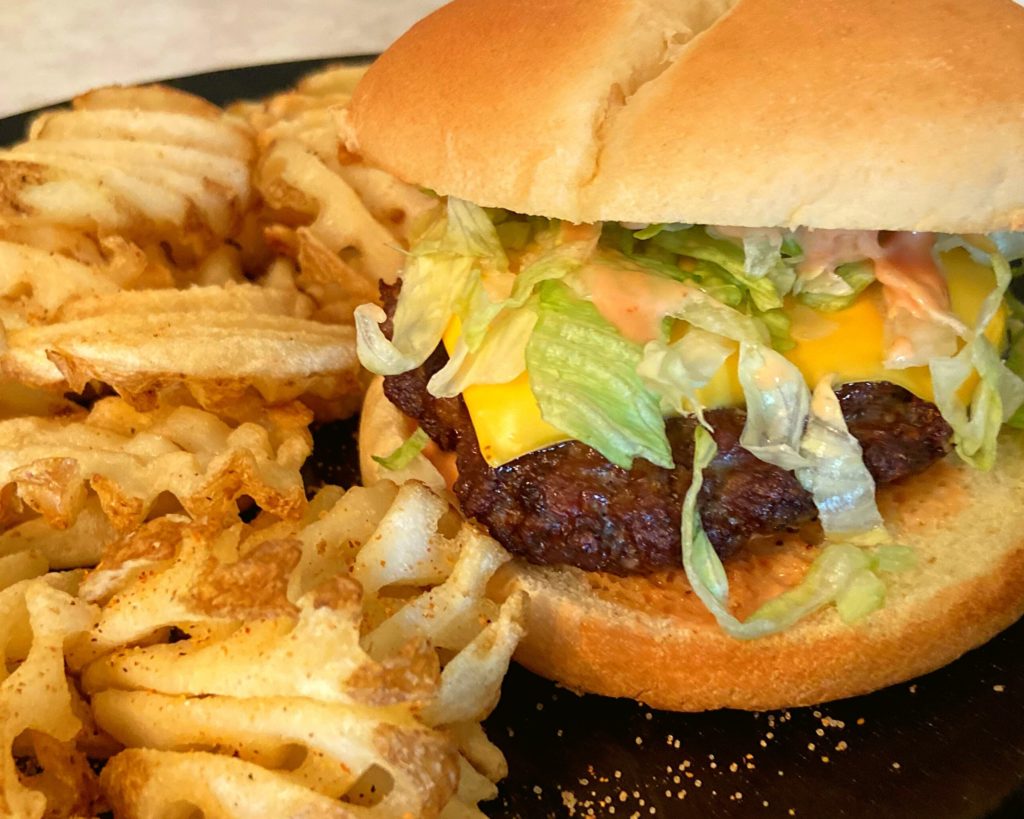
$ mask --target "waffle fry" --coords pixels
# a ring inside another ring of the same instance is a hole
[[[98,795],[95,780],[85,756],[73,743],[84,725],[74,712],[71,689],[65,675],[63,649],[66,641],[89,630],[95,619],[95,609],[56,587],[43,578],[22,581],[0,592],[0,620],[3,624],[4,668],[20,660],[16,670],[0,683],[0,735],[3,752],[0,767],[0,810],[17,817],[76,816],[91,812]],[[21,775],[15,761],[15,755],[23,759],[30,757],[38,774]]]
[[[296,785],[314,792],[300,797],[317,806],[317,795],[349,803],[333,803],[340,816],[402,816],[479,815],[475,801],[494,795],[493,777],[506,771],[500,752],[488,742],[477,724],[492,708],[511,655],[522,634],[524,598],[515,596],[500,606],[484,598],[487,581],[508,556],[481,532],[452,516],[448,504],[421,484],[381,484],[369,489],[322,489],[299,523],[264,518],[215,533],[184,518],[152,522],[146,536],[120,541],[83,585],[86,599],[107,600],[88,639],[70,662],[83,668],[81,679],[99,726],[130,749],[112,760],[103,774],[104,789],[122,816],[143,816],[162,791],[156,784],[190,769],[201,779],[190,804],[220,816],[252,815],[221,800],[255,764],[261,781],[274,776],[281,784],[267,790],[300,798]],[[227,754],[199,767],[196,747]],[[187,639],[169,642],[170,627]]]
[[[203,408],[238,415],[240,410],[305,398],[320,410],[321,417],[344,417],[357,409],[362,380],[354,348],[354,330],[304,319],[311,309],[307,298],[297,292],[231,284],[170,292],[153,290],[117,293],[85,299],[66,309],[68,320],[44,326],[20,328],[6,333],[6,348],[0,356],[0,368],[6,377],[38,388],[81,390],[92,380],[107,384],[139,409],[153,409],[161,398],[167,401],[196,400]]]
[[[267,245],[296,262],[296,282],[316,300],[322,320],[350,323],[353,306],[377,298],[377,281],[392,281],[400,265],[402,248],[407,248],[436,211],[438,199],[379,170],[365,166],[338,138],[337,112],[345,107],[365,66],[338,66],[307,77],[295,90],[280,94],[261,103],[236,105],[232,110],[248,120],[256,132],[260,157],[257,164],[256,185],[270,209],[261,218]]]
[[[186,407],[160,409],[149,413],[138,412],[119,399],[103,399],[83,418],[21,418],[0,422],[0,515],[17,513],[26,507],[42,515],[50,525],[63,529],[73,524],[93,492],[105,514],[122,532],[142,522],[161,493],[169,492],[192,517],[237,513],[237,500],[245,494],[276,515],[296,516],[306,503],[298,470],[311,448],[308,411],[298,405],[268,411],[259,421],[232,426],[203,411]]]
[[[197,98],[159,85],[139,88],[105,88],[76,98],[71,109],[43,115],[34,122],[27,142],[0,153],[0,216],[102,233],[115,232],[139,242],[166,242],[197,255],[237,231],[251,196],[248,167],[253,157],[252,135],[244,124]]]
[[[351,308],[377,296],[377,279],[392,280],[404,251],[439,204],[437,198],[365,165],[338,138],[338,117],[363,69],[340,67],[311,76],[291,92],[224,110],[164,86],[98,89],[34,120],[26,143],[0,152],[0,645],[5,663],[0,668],[0,816],[83,817],[112,809],[115,819],[201,813],[206,816],[481,817],[477,802],[492,798],[508,766],[481,729],[523,630],[525,597],[491,602],[485,588],[508,556],[421,483],[343,490],[327,485],[308,501],[299,471],[311,450],[310,422],[345,417],[358,409],[366,382],[355,358]]]

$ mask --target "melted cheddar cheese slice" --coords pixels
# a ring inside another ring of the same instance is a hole
[[[794,348],[784,354],[800,369],[811,388],[823,377],[833,373],[837,383],[857,381],[888,381],[904,387],[925,400],[934,400],[928,367],[895,370],[884,368],[884,308],[881,286],[872,284],[849,308],[830,313],[820,313],[792,304]],[[463,393],[484,458],[493,467],[530,452],[568,439],[565,434],[544,421],[525,372],[516,379],[506,384],[472,386]],[[964,250],[956,249],[944,255],[952,312],[968,326],[974,326],[985,297],[995,286],[993,271],[974,262]],[[698,395],[708,408],[743,405],[743,395],[737,375],[738,353],[733,355]],[[1000,309],[985,335],[1000,348],[1006,332],[1005,309]],[[454,319],[443,340],[450,353],[459,337],[458,321]],[[975,384],[968,381],[961,392],[967,397]]]

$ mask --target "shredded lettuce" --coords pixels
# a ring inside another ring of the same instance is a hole
[[[751,231],[744,235],[742,242],[715,233],[713,228],[684,225],[652,225],[642,230],[632,231],[620,224],[608,223],[603,228],[602,244],[615,249],[636,263],[676,279],[690,281],[717,301],[762,319],[769,330],[772,343],[777,349],[787,349],[794,345],[789,335],[789,322],[783,311],[784,298],[792,289],[796,277],[784,253],[785,239],[774,231]]]
[[[1024,259],[1024,231],[1005,231],[990,234],[989,237],[996,247],[999,252],[1009,262]]]
[[[446,365],[432,376],[427,385],[428,392],[435,397],[455,397],[474,384],[493,384],[506,383],[518,377],[526,368],[525,352],[537,319],[537,311],[535,305],[527,305],[516,309],[503,310],[492,322],[483,342],[475,352],[470,351],[464,336],[460,337]]]
[[[740,440],[741,445],[761,460],[794,472],[802,486],[811,493],[826,536],[866,543],[876,543],[885,538],[884,524],[875,500],[875,483],[863,462],[861,446],[848,430],[837,398],[827,378],[817,385],[812,399],[801,372],[787,359],[767,348],[744,344],[740,347],[739,378],[747,404],[747,418]]]
[[[755,310],[766,311],[783,307],[783,298],[792,287],[796,275],[781,261],[781,255],[777,256],[778,263],[765,270],[759,271],[760,275],[753,275],[748,271],[743,247],[727,239],[712,237],[703,227],[695,227],[685,230],[660,233],[651,240],[653,244],[671,252],[717,265],[748,293]]]
[[[799,451],[810,406],[810,394],[802,374],[793,364],[778,353],[761,345],[743,343],[740,348],[738,375],[747,405],[747,417],[739,444],[762,460],[790,471],[806,465],[805,459]]]
[[[703,427],[696,427],[692,482],[684,499],[681,524],[682,558],[685,573],[694,591],[725,632],[738,639],[753,639],[785,630],[806,616],[834,602],[844,622],[856,622],[884,604],[885,586],[874,572],[882,570],[881,561],[868,551],[850,543],[831,543],[824,548],[811,565],[800,584],[764,604],[745,621],[739,621],[728,608],[729,585],[725,570],[703,528],[697,506],[697,501],[703,482],[703,471],[714,458],[716,448],[713,438]]]
[[[633,235],[636,239],[645,240],[652,238],[664,231],[668,231],[673,232],[690,228],[693,225],[684,223],[655,223],[649,225],[634,232]]]
[[[667,415],[675,415],[682,411],[695,413],[703,424],[703,407],[697,397],[697,390],[706,385],[736,349],[735,343],[719,335],[694,327],[678,340],[668,343],[658,339],[644,346],[643,357],[636,370],[647,387],[659,397],[662,412]]]
[[[848,307],[875,279],[873,265],[870,261],[859,261],[841,265],[833,271],[823,270],[816,275],[807,279],[799,279],[794,289],[800,301],[811,308],[825,312],[834,312]]]
[[[618,467],[629,468],[635,457],[641,457],[669,469],[673,462],[658,397],[646,387],[637,372],[642,356],[641,346],[622,337],[591,303],[576,297],[566,285],[558,281],[545,281],[538,288],[537,322],[526,348],[526,365],[531,387],[544,419],[569,436],[590,445]]]
[[[396,471],[406,468],[416,456],[421,453],[429,441],[429,437],[422,428],[418,428],[410,436],[391,453],[386,456],[372,455],[373,460],[389,471]]]
[[[366,304],[357,307],[354,314],[357,334],[357,352],[364,367],[378,374],[392,375],[408,371],[421,365],[436,347],[453,314],[472,291],[482,269],[505,269],[508,261],[493,225],[483,208],[449,197],[446,215],[431,227],[412,249],[403,276],[402,290],[394,315],[392,340],[387,340],[379,326],[387,317],[378,305]]]
[[[1006,365],[1010,371],[1020,377],[1024,378],[1024,305],[1015,297],[1008,293],[1006,297],[1006,302],[1009,313],[1008,323],[1009,337]],[[1024,404],[1005,422],[1016,428],[1024,428]]]
[[[796,475],[802,486],[812,494],[823,529],[829,537],[837,536],[862,542],[879,542],[886,538],[884,523],[875,501],[875,483],[863,460],[862,449],[857,439],[849,432],[837,397],[827,377],[816,385],[811,403],[811,411],[800,445],[800,452],[807,465],[796,470]]]
[[[509,297],[494,302],[486,298],[478,298],[474,301],[472,310],[463,318],[462,335],[470,351],[475,352],[482,344],[491,322],[504,310],[514,310],[522,307],[532,295],[537,286],[544,281],[564,278],[569,273],[579,268],[594,252],[599,234],[596,229],[584,238],[566,242],[559,241],[561,231],[557,224],[543,231],[538,238],[542,248],[532,260],[528,260],[514,278]]]
[[[984,300],[975,328],[966,345],[954,356],[936,358],[929,362],[936,404],[944,418],[953,428],[955,450],[964,461],[979,469],[988,470],[995,464],[998,432],[1003,423],[1010,422],[1024,404],[1024,380],[1000,358],[985,332],[1002,303],[1012,278],[1008,261],[997,251],[987,253],[962,237],[954,236],[943,241],[943,248],[964,247],[974,254],[983,252],[996,277],[996,287]],[[979,378],[968,404],[960,397],[960,390],[974,371]]]

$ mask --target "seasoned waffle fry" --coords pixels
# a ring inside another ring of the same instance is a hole
[[[93,708],[98,724],[126,746],[181,751],[198,747],[209,748],[279,771],[286,778],[332,798],[342,798],[373,765],[387,770],[395,780],[391,793],[400,798],[386,798],[380,809],[392,815],[422,815],[436,812],[448,799],[455,785],[456,754],[445,736],[419,725],[407,709],[385,709],[288,698],[239,698],[223,696],[183,697],[148,692],[108,690],[93,696]]]
[[[129,749],[114,757],[102,771],[100,782],[117,817],[127,819],[163,819],[187,805],[208,819],[264,819],[268,817],[321,817],[325,819],[365,819],[370,814],[356,806],[337,801],[290,781],[278,773],[239,759],[200,751],[180,753],[145,749]]]
[[[215,105],[199,97],[164,85],[150,85],[123,87],[119,86],[111,86],[90,90],[73,99],[73,107],[77,110],[126,110],[175,113],[212,120],[221,120],[221,110]]]
[[[0,749],[0,810],[7,815],[20,817],[71,816],[91,812],[95,796],[94,778],[84,757],[72,743],[83,726],[72,708],[72,696],[65,674],[63,652],[67,639],[90,630],[96,616],[93,607],[52,586],[42,579],[23,582],[0,593],[0,612],[5,626],[4,669],[12,659],[21,659],[11,636],[16,630],[17,609],[23,607],[31,635],[31,645],[18,668],[0,684]],[[29,749],[42,772],[33,776],[20,776],[14,757],[16,742],[19,754]]]
[[[325,702],[386,706],[404,703],[419,706],[432,698],[438,683],[437,658],[421,641],[412,641],[392,656],[376,663],[359,645],[360,601],[358,586],[340,576],[300,599],[297,607],[291,607],[280,595],[271,599],[262,611],[254,611],[243,584],[234,598],[243,603],[232,607],[220,587],[217,608],[201,605],[202,594],[182,593],[183,582],[193,582],[209,589],[208,560],[197,555],[197,540],[186,538],[177,560],[162,572],[151,574],[160,567],[152,565],[146,583],[135,583],[120,593],[104,609],[91,642],[96,649],[137,641],[170,624],[195,637],[186,642],[117,650],[91,664],[83,673],[83,687],[90,693],[107,687],[138,688],[172,694],[243,696],[248,697],[306,697]],[[290,566],[278,561],[275,574],[261,580],[280,591]],[[249,615],[245,628],[234,628]],[[225,627],[208,631],[211,624]]]
[[[111,803],[126,816],[150,815],[133,800],[158,798],[155,784],[190,766],[191,751],[199,747],[237,758],[227,765],[212,761],[202,769],[202,784],[179,799],[220,816],[247,816],[245,810],[209,796],[234,792],[241,763],[260,765],[258,778],[278,777],[291,787],[301,785],[321,796],[348,800],[353,816],[480,816],[475,801],[494,795],[492,777],[504,774],[504,759],[473,722],[488,714],[496,699],[497,687],[522,632],[524,598],[515,596],[500,607],[484,598],[487,581],[508,556],[478,530],[452,517],[447,503],[417,483],[397,488],[385,482],[371,489],[322,489],[299,522],[271,521],[264,516],[217,533],[181,518],[155,521],[109,548],[99,568],[83,585],[83,594],[94,601],[109,598],[90,637],[70,660],[75,667],[88,660],[81,677],[99,726],[131,749],[145,747],[161,753],[126,751],[110,761],[102,780]],[[168,642],[170,626],[188,639]],[[438,647],[449,660],[440,668]],[[359,791],[377,794],[368,803]],[[452,732],[430,730],[453,724]],[[365,587],[348,575],[365,578]]]
[[[104,546],[116,539],[117,533],[95,497],[90,497],[79,512],[74,522],[66,529],[54,529],[43,517],[31,518],[0,533],[0,556],[14,555],[19,552],[34,552],[42,557],[50,569],[61,570],[92,567],[100,560]]]
[[[257,186],[271,209],[264,217],[266,244],[296,261],[298,285],[316,299],[322,320],[349,322],[353,306],[377,298],[377,280],[393,280],[400,259],[399,248],[408,247],[438,207],[438,199],[379,170],[367,167],[339,141],[336,112],[347,104],[364,67],[338,66],[312,76],[293,91],[279,94],[261,103],[236,105],[233,110],[253,125],[261,155],[258,163]]]
[[[98,89],[34,120],[26,143],[0,152],[0,654],[1,817],[85,817],[113,809],[115,818],[175,816],[482,817],[476,803],[492,797],[508,766],[482,729],[523,628],[525,596],[490,602],[485,587],[508,555],[419,483],[342,490],[328,485],[307,502],[299,470],[311,451],[310,422],[344,417],[358,408],[365,383],[355,355],[351,308],[377,296],[377,279],[393,279],[403,253],[438,206],[438,198],[362,164],[338,138],[338,117],[363,69],[338,66],[310,77],[292,91],[225,111],[196,97],[162,86]],[[98,779],[89,760],[106,762]]]
[[[8,487],[0,500],[0,514],[26,506],[41,514],[50,524],[63,529],[75,522],[92,490],[105,513],[117,529],[127,530],[143,520],[160,494],[168,491],[192,517],[232,514],[241,495],[252,497],[265,509],[283,517],[300,515],[305,501],[299,470],[311,447],[308,412],[296,404],[267,412],[260,420],[232,427],[204,411],[183,407],[139,413],[119,399],[103,399],[85,419],[19,418],[0,422],[0,487]]]
[[[69,301],[83,297],[116,292],[121,285],[99,267],[86,265],[72,259],[44,250],[0,240],[0,299],[9,302],[24,302],[25,323],[44,323]],[[9,320],[5,324],[10,328],[11,324]]]
[[[75,110],[61,110],[42,114],[31,126],[30,138],[34,140],[67,139],[146,140],[154,143],[204,151],[210,154],[235,157],[244,162],[250,162],[254,157],[254,148],[250,132],[235,121],[227,118],[198,117],[191,113],[160,111],[149,111],[124,107],[101,109],[83,108],[76,103]]]

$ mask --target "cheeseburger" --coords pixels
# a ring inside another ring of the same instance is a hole
[[[605,0],[456,0],[409,30],[365,75],[343,120],[350,146],[375,164],[444,198],[443,212],[411,248],[400,281],[382,285],[382,303],[356,310],[360,360],[384,380],[366,400],[361,432],[366,480],[421,470],[426,455],[442,470],[459,504],[517,558],[494,594],[522,587],[532,595],[529,631],[518,656],[527,667],[573,687],[674,709],[773,708],[860,694],[943,665],[1012,623],[1024,611],[1024,437],[1024,320],[1010,288],[1024,255],[1024,11],[1011,0]]]

